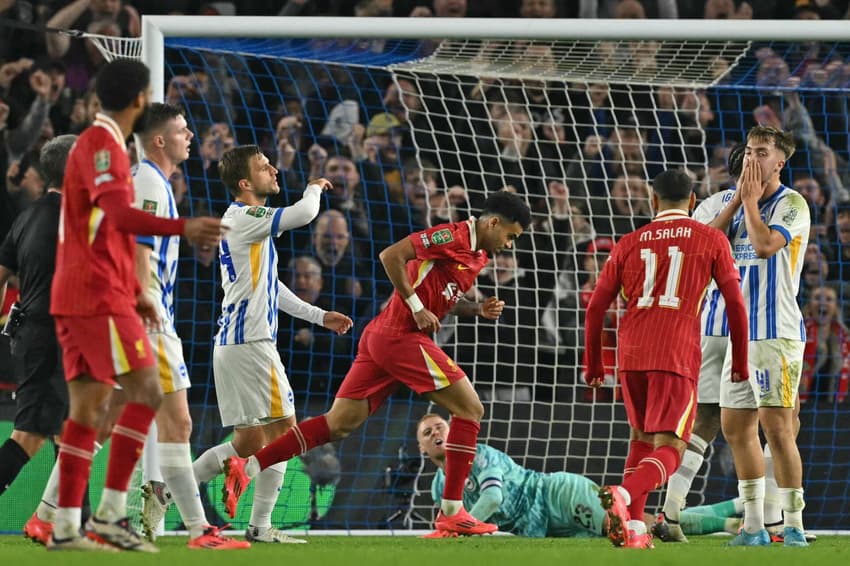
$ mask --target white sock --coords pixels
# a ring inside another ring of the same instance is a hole
[[[804,530],[802,516],[802,512],[805,506],[804,496],[804,492],[802,488],[778,488],[780,502],[784,515],[784,526],[796,528],[800,530]]]
[[[662,509],[667,519],[677,522],[679,521],[680,511],[686,506],[686,499],[694,479],[699,471],[704,460],[704,453],[708,443],[697,435],[692,435],[688,448],[684,453],[679,467],[673,475],[668,480],[664,505]]]
[[[745,480],[739,480],[738,485],[739,494],[744,504],[744,530],[750,534],[754,534],[764,529],[764,519],[763,512],[764,506],[765,478],[760,478]]]
[[[765,471],[765,488],[764,511],[764,517],[765,525],[777,525],[782,523],[782,502],[780,501],[779,488],[775,479],[774,464],[771,452],[769,445],[765,444],[764,447]]]
[[[53,533],[55,538],[64,539],[73,538],[79,536],[79,531],[81,524],[81,508],[60,508],[56,509],[54,520],[54,528]]]
[[[626,506],[630,505],[632,501],[631,495],[624,487],[620,486],[616,486],[616,488],[624,498]]]
[[[246,464],[245,469],[246,474],[249,478],[253,478],[259,474],[262,471],[259,463],[255,456],[250,456]],[[286,461],[281,463],[286,464]]]
[[[157,445],[157,429],[156,422],[152,421],[150,426],[143,450],[142,457],[143,483],[154,481],[163,482],[159,453]]]
[[[58,506],[59,468],[58,459],[54,464],[42,495],[41,501],[37,507],[36,512],[39,519],[49,522],[53,522]],[[93,451],[93,456],[97,454],[102,447],[99,443],[95,443]]]
[[[463,508],[463,504],[461,500],[455,500],[441,499],[441,510],[445,516],[451,516],[456,514]]]
[[[285,474],[286,462],[281,462],[265,469],[257,475],[254,481],[254,491],[251,515],[249,524],[254,527],[263,528],[271,527],[271,515],[278,498]]]
[[[737,497],[732,500],[734,505],[735,513],[739,515],[743,513],[744,509],[744,505],[743,501],[741,497]]]
[[[635,534],[638,535],[644,534],[647,532],[646,528],[646,524],[640,520],[635,520],[633,519],[628,521],[627,528]]]
[[[223,463],[230,457],[238,455],[231,442],[226,442],[209,449],[194,461],[193,465],[193,469],[196,480],[200,483],[209,481],[218,475],[223,472]]]
[[[163,479],[168,489],[184,523],[189,531],[190,540],[202,535],[206,520],[196,480],[194,475],[189,443],[159,443],[158,448]]]
[[[95,515],[98,520],[108,522],[115,522],[127,516],[127,491],[120,491],[104,487],[99,506]]]

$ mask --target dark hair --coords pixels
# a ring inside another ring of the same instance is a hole
[[[481,217],[492,215],[497,215],[511,223],[515,222],[520,224],[523,230],[527,230],[531,223],[531,212],[529,207],[524,200],[514,193],[502,190],[492,193],[486,200],[482,208]]]
[[[63,183],[63,178],[69,152],[76,141],[78,136],[70,134],[61,135],[48,141],[41,149],[39,158],[41,173],[48,188],[60,188]]]
[[[121,111],[128,107],[138,95],[146,90],[150,83],[150,72],[148,67],[142,62],[130,59],[115,59],[102,67],[96,76],[95,90],[103,108],[108,111]]]
[[[239,187],[239,181],[243,179],[248,179],[250,175],[250,161],[254,156],[263,154],[258,145],[241,145],[233,148],[225,152],[218,164],[219,176],[233,197],[238,197],[241,191]]]
[[[739,143],[734,146],[730,152],[728,158],[728,165],[727,167],[729,175],[737,179],[741,175],[746,147],[746,143]]]
[[[680,202],[689,199],[693,191],[693,183],[691,178],[684,169],[671,169],[663,172],[656,176],[652,184],[652,191],[661,199],[670,202]]]
[[[178,106],[157,102],[151,104],[145,117],[145,122],[142,137],[144,141],[147,141],[154,135],[161,132],[170,121],[180,116],[184,116],[184,112],[182,108]]]
[[[780,129],[768,126],[757,125],[751,128],[747,135],[747,140],[751,139],[755,139],[773,141],[775,146],[784,153],[786,161],[794,154],[796,147],[792,133],[784,131]]]

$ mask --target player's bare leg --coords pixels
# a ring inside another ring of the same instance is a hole
[[[744,505],[744,520],[743,531],[729,544],[737,546],[761,546],[770,544],[770,538],[764,527],[764,517],[763,512],[765,484],[764,458],[758,435],[758,412],[753,409],[735,409],[723,407],[721,411],[721,421],[723,433],[731,449],[739,482],[739,493]]]
[[[796,435],[798,431],[798,421],[791,408],[763,407],[758,410],[759,418],[773,457],[775,476],[784,515],[784,545],[789,546],[807,546],[802,521],[802,511],[805,506],[802,485],[802,464],[796,441]]]

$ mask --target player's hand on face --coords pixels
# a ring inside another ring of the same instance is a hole
[[[155,304],[145,293],[141,293],[137,297],[136,311],[140,316],[145,326],[148,331],[155,331],[159,329],[161,322],[156,310]]]
[[[335,311],[330,311],[325,314],[323,321],[323,326],[328,329],[333,331],[340,336],[346,333],[353,327],[353,321],[347,316]]]
[[[197,217],[188,219],[185,224],[183,235],[190,244],[201,247],[202,249],[217,246],[223,235],[226,231],[227,227],[223,225],[220,218],[208,217]]]
[[[430,334],[439,331],[441,326],[439,320],[431,311],[426,308],[414,313],[413,316],[419,330]]]
[[[502,313],[505,305],[505,302],[495,297],[489,297],[481,303],[480,316],[485,319],[494,320],[498,319]]]

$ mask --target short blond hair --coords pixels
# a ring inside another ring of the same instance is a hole
[[[788,160],[794,154],[796,147],[792,133],[783,131],[783,130],[769,126],[758,125],[751,128],[747,135],[747,139],[753,139],[769,141],[773,141],[775,146],[785,154],[785,159]]]

